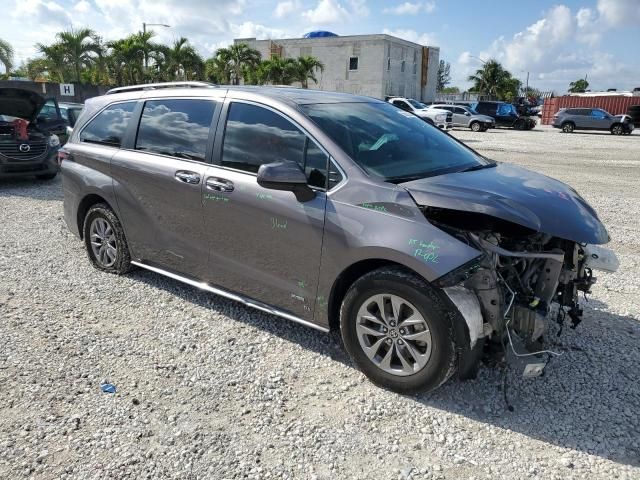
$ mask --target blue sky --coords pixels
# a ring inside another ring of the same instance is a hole
[[[451,63],[452,85],[467,87],[466,77],[481,65],[479,59],[497,58],[516,76],[524,80],[530,71],[530,85],[546,90],[553,89],[560,93],[565,91],[569,82],[587,75],[593,89],[640,87],[640,0],[495,1],[403,0],[378,1],[370,0],[30,0],[0,0],[0,10],[3,14],[0,36],[14,45],[18,61],[37,55],[33,44],[52,42],[56,32],[66,28],[87,26],[94,29],[107,40],[120,37],[140,29],[143,21],[170,24],[171,28],[155,27],[159,40],[168,41],[181,36],[187,36],[204,56],[210,56],[218,48],[240,37],[274,38],[297,37],[310,30],[325,29],[342,35],[384,32],[427,45],[440,46],[442,58]]]

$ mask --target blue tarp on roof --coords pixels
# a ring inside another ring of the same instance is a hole
[[[305,38],[310,38],[329,37],[334,37],[338,36],[338,35],[332,32],[326,31],[314,31],[306,33],[302,36]]]

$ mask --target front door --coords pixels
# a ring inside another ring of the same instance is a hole
[[[209,99],[160,99],[146,101],[132,148],[120,151],[112,158],[111,167],[114,189],[131,251],[134,258],[182,274],[200,278],[206,270],[207,251],[203,231],[201,191],[210,150],[210,134],[216,103]]]
[[[207,167],[202,188],[203,208],[209,255],[207,282],[214,284],[309,320],[313,318],[324,226],[328,156],[318,145],[288,119],[270,108],[246,102],[230,102],[218,166]],[[292,192],[266,189],[258,185],[256,173],[261,165],[282,160],[295,160],[306,173],[310,185],[316,193],[315,198],[305,202],[298,201]]]
[[[453,115],[453,124],[456,126],[468,126],[468,120],[467,111],[460,107],[451,107]]]

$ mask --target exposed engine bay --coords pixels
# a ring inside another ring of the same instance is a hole
[[[463,288],[474,293],[478,300],[483,323],[480,336],[489,337],[493,340],[502,341],[507,337],[513,349],[512,337],[514,333],[530,353],[541,349],[543,335],[547,328],[547,322],[555,320],[562,326],[567,316],[573,329],[581,322],[583,313],[578,300],[579,294],[588,295],[596,281],[593,270],[614,272],[619,265],[614,253],[599,246],[583,244],[540,233],[513,223],[482,214],[427,207],[422,210],[430,222],[483,253],[480,257],[445,276],[439,282],[441,287]],[[460,298],[450,294],[451,299],[460,307]],[[552,316],[552,305],[557,305],[557,312]],[[468,315],[459,308],[469,324]]]
[[[0,141],[45,141],[51,134],[46,131],[39,128],[36,124],[20,118],[9,120],[11,121],[4,120],[0,116]]]

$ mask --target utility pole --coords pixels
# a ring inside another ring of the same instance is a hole
[[[148,23],[144,22],[142,23],[143,27],[143,35],[146,34],[146,27],[149,26],[160,26],[168,28],[170,28],[170,25],[166,24],[158,23]],[[142,52],[144,53],[144,62],[145,72],[147,71],[148,67],[148,57],[146,52]]]

